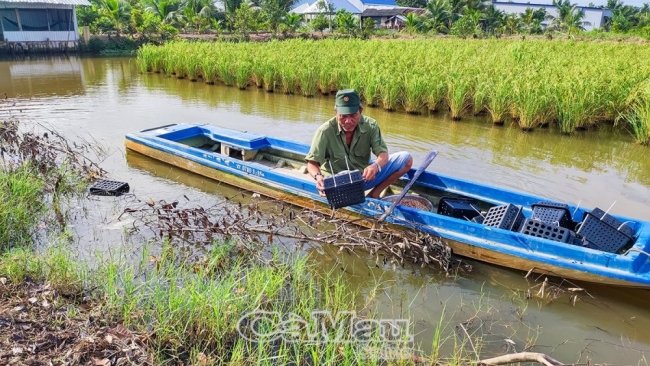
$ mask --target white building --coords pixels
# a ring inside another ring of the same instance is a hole
[[[547,4],[522,3],[512,2],[500,2],[494,1],[492,3],[496,9],[502,11],[507,14],[522,14],[529,8],[536,10],[543,8],[545,9],[547,14],[557,18],[558,12],[555,6]],[[614,17],[611,10],[592,7],[576,6],[584,13],[583,26],[586,31],[600,28],[604,26],[608,18]],[[542,23],[544,25],[548,24],[548,20]]]
[[[7,42],[11,47],[30,48],[71,48],[76,46],[79,39],[79,35],[75,7],[76,5],[91,6],[90,2],[86,0],[0,0],[0,41]]]

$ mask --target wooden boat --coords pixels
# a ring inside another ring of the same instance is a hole
[[[426,210],[399,204],[386,220],[401,227],[412,228],[445,238],[455,254],[506,267],[595,283],[634,287],[650,288],[650,222],[610,215],[597,208],[593,210],[555,203],[540,197],[425,171],[409,191],[433,203],[434,210]],[[273,198],[311,209],[331,212],[327,200],[319,195],[314,181],[306,172],[304,157],[308,153],[309,145],[267,136],[204,125],[172,124],[126,135],[126,148],[195,173]],[[359,224],[370,227],[391,205],[390,201],[367,198],[363,203],[335,210],[336,215],[356,220]],[[412,170],[390,189],[400,190],[414,175]],[[543,216],[550,213],[552,217],[563,212],[563,217],[545,221]]]

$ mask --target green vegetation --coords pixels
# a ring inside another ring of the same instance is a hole
[[[409,113],[447,109],[455,120],[470,114],[488,113],[495,124],[511,121],[528,131],[550,123],[566,134],[617,122],[632,132],[639,143],[647,144],[648,114],[647,102],[649,94],[640,90],[650,75],[650,47],[629,43],[609,43],[554,41],[427,39],[405,40],[318,40],[303,40],[274,41],[267,43],[200,43],[172,42],[162,46],[145,46],[138,51],[138,65],[142,72],[162,72],[186,78],[189,60],[201,60],[198,73],[209,83],[217,82],[242,88],[252,84],[270,91],[294,93],[299,89],[304,96],[312,96],[317,90],[326,95],[333,90],[350,87],[359,90],[367,106],[379,105],[390,111],[401,107]]]

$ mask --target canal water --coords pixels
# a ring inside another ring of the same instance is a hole
[[[333,114],[333,97],[304,98],[253,89],[245,90],[138,72],[132,58],[55,58],[0,61],[0,94],[11,102],[0,104],[0,117],[14,116],[22,121],[46,124],[69,138],[90,141],[109,152],[101,164],[112,179],[129,182],[136,199],[173,201],[186,195],[192,202],[204,205],[234,193],[235,189],[125,151],[123,144],[124,134],[169,123],[205,123],[309,143],[316,128]],[[576,302],[567,290],[552,296],[540,292],[542,278],[524,278],[525,273],[470,261],[473,271],[458,271],[446,276],[438,270],[384,265],[378,267],[364,255],[339,254],[336,248],[314,247],[310,251],[315,265],[342,273],[353,287],[359,287],[370,303],[378,305],[384,317],[409,318],[415,328],[415,340],[422,349],[430,350],[437,330],[443,335],[442,354],[453,349],[453,336],[462,341],[468,334],[484,336],[479,344],[467,343],[465,353],[491,355],[524,350],[547,353],[566,363],[590,362],[626,365],[648,365],[645,356],[650,350],[650,293],[644,291],[578,284],[567,287],[583,286],[590,294],[580,291]],[[650,220],[650,149],[635,145],[629,131],[609,126],[564,137],[550,127],[525,134],[513,126],[494,127],[481,116],[453,122],[443,114],[416,116],[368,108],[364,112],[378,120],[390,150],[407,150],[413,153],[416,166],[431,148],[440,152],[428,170],[515,189],[587,207],[600,207],[613,213]],[[84,211],[90,223],[76,229],[89,253],[119,246],[124,223],[116,220],[116,208],[125,202],[108,198],[90,198]]]

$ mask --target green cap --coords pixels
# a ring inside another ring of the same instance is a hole
[[[353,89],[346,89],[342,90],[339,90],[336,95],[336,104],[335,102],[336,111],[340,114],[353,114],[357,112],[361,106],[359,94]]]

